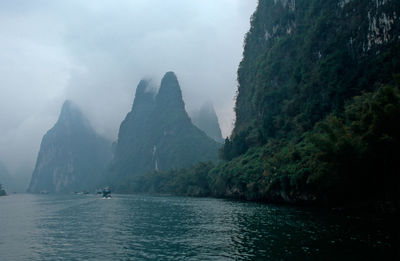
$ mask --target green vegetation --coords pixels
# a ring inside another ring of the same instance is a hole
[[[216,165],[212,163],[200,163],[191,168],[164,172],[156,172],[143,176],[139,179],[135,190],[142,192],[172,193],[181,195],[231,197],[254,200],[281,202],[316,202],[334,204],[370,203],[374,201],[391,201],[398,198],[400,169],[397,163],[399,156],[397,149],[400,145],[400,92],[398,87],[385,86],[372,93],[366,93],[355,98],[345,106],[344,111],[340,116],[331,114],[316,124],[312,130],[305,132],[300,140],[271,140],[265,145],[250,149],[244,154],[230,161],[222,162]]]
[[[395,79],[400,72],[400,23],[396,15],[400,10],[399,1],[376,2],[356,0],[347,2],[307,0],[289,1],[277,1],[261,0],[252,18],[250,30],[246,36],[243,59],[238,70],[239,87],[235,110],[237,118],[233,134],[225,143],[220,155],[226,162],[216,167],[214,174],[221,188],[215,191],[224,195],[230,194],[249,199],[296,202],[301,201],[320,201],[332,203],[345,203],[379,200],[397,201],[396,190],[398,168],[394,163],[396,156],[395,148],[398,144],[398,124],[395,119],[399,116],[398,97],[398,83]]]
[[[397,193],[399,188],[398,177],[400,170],[396,161],[399,157],[395,150],[400,146],[400,123],[394,119],[400,119],[400,95],[398,87],[385,86],[374,92],[355,97],[352,101],[345,106],[344,112],[339,115],[331,114],[321,121],[317,123],[313,129],[304,133],[300,139],[282,140],[273,139],[257,150],[250,150],[245,154],[219,166],[215,171],[216,179],[225,182],[222,186],[233,191],[237,191],[239,196],[248,199],[290,201],[294,202],[315,200],[332,203],[346,203],[376,200],[384,201],[397,199]]]
[[[153,172],[139,177],[133,189],[138,192],[153,193],[171,194],[195,196],[209,196],[211,192],[210,189],[210,181],[208,175],[211,169],[215,167],[214,162],[209,162],[205,163],[199,163],[187,169],[172,170],[161,172]]]
[[[399,159],[400,109],[399,82],[400,64],[400,21],[397,16],[400,12],[400,1],[378,1],[260,0],[257,9],[251,19],[251,28],[246,36],[242,61],[238,70],[239,85],[235,109],[236,123],[231,137],[226,139],[220,154],[222,161],[214,166],[206,164],[183,170],[155,173],[141,178],[140,182],[145,185],[140,191],[230,197],[277,202],[297,202],[359,205],[386,202],[399,206],[398,195],[400,170],[395,161]]]
[[[342,113],[345,102],[362,92],[376,90],[380,85],[393,84],[392,75],[400,72],[400,55],[398,51],[400,46],[400,23],[394,12],[400,12],[400,4],[397,0],[378,5],[372,1],[355,0],[339,6],[338,1],[300,0],[295,1],[295,6],[290,7],[291,1],[282,1],[262,0],[252,18],[251,28],[246,37],[243,56],[238,71],[239,88],[236,103],[236,123],[230,142],[224,147],[223,156],[228,160],[244,153],[248,148],[265,144],[271,139],[286,139],[299,138],[306,131],[311,130],[316,123],[331,113]],[[379,22],[373,31],[373,22],[385,16],[389,19],[385,27],[385,22]]]

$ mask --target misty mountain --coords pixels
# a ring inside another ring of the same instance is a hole
[[[222,136],[217,116],[212,103],[205,103],[200,109],[192,113],[191,117],[193,124],[203,131],[210,137],[216,141],[222,144],[224,140]]]
[[[113,162],[111,168],[109,180],[114,183],[119,190],[128,191],[130,182],[140,175],[153,171],[175,169],[189,166],[199,161],[216,161],[219,144],[210,138],[202,131],[193,125],[186,111],[179,83],[173,72],[167,72],[163,78],[158,93],[155,94],[148,90],[149,81],[142,80],[138,85],[132,109],[121,124]]]
[[[28,190],[30,192],[39,192],[45,190],[51,192],[67,192],[93,189],[99,179],[102,172],[111,159],[111,143],[98,135],[91,126],[89,122],[76,105],[67,100],[63,105],[57,122],[43,137],[40,148],[35,167]]]
[[[0,162],[0,183],[2,186],[2,188],[8,191],[10,191],[14,186],[14,182],[15,182],[12,177],[12,176],[9,175],[8,171],[2,162]]]
[[[158,172],[142,178],[141,191],[203,196],[207,195],[273,202],[282,202],[367,207],[392,210],[400,208],[399,193],[399,180],[400,110],[400,1],[276,0],[260,0],[251,20],[251,27],[245,38],[243,58],[238,69],[238,91],[235,108],[236,120],[232,135],[225,142],[221,150],[222,161],[217,164],[199,164],[189,169]]]
[[[20,168],[22,169],[12,174],[9,173],[4,165],[0,161],[0,184],[2,184],[4,189],[5,189],[10,193],[18,192],[16,193],[26,192],[27,187],[28,187],[31,176],[32,171],[25,168]]]

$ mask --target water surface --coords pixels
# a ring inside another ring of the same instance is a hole
[[[383,217],[349,215],[341,213],[334,213],[324,210],[309,209],[216,199],[163,196],[129,195],[115,195],[109,200],[102,199],[96,195],[41,195],[17,194],[0,198],[0,260],[7,260],[341,260],[360,260],[389,259],[395,247],[392,241],[396,235],[390,222]]]

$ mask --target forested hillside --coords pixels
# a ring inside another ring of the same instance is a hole
[[[249,148],[267,143],[271,138],[286,139],[298,136],[311,129],[316,123],[331,113],[340,113],[343,109],[344,103],[354,96],[367,91],[373,91],[385,84],[393,84],[393,75],[400,71],[400,54],[399,50],[400,22],[398,15],[400,11],[400,1],[364,0],[341,1],[333,0],[324,1],[312,0],[262,0],[251,19],[251,28],[246,37],[243,58],[238,70],[238,78],[239,86],[235,109],[236,113],[236,122],[232,136],[233,148],[226,146],[224,158],[230,159],[243,153]]]
[[[235,109],[236,121],[232,135],[225,143],[219,154],[224,161],[217,165],[207,164],[171,173],[154,173],[151,180],[142,181],[147,185],[143,190],[196,195],[208,195],[280,202],[315,202],[329,204],[351,204],[362,205],[381,204],[398,205],[399,178],[398,153],[400,134],[400,105],[399,86],[400,64],[400,2],[392,0],[260,0],[257,9],[251,19],[251,27],[245,38],[243,58],[238,70],[239,86]]]
[[[397,78],[400,71],[400,21],[398,16],[400,5],[399,1],[268,1],[261,1],[252,18],[250,30],[246,36],[243,59],[238,70],[239,90],[235,108],[237,119],[231,139],[227,140],[221,155],[226,160],[236,159],[218,171],[217,177],[222,180],[222,186],[248,198],[264,198],[287,201],[310,200],[347,201],[367,197],[385,200],[394,196],[395,188],[389,184],[395,181],[399,169],[394,163],[396,159],[395,147],[398,142],[398,124],[394,119],[399,115]],[[259,170],[242,171],[241,177],[245,182],[230,182],[232,177],[224,170],[228,166],[233,169],[242,167],[236,163],[256,154],[253,150],[259,151],[260,160],[248,160],[261,163],[254,167]]]

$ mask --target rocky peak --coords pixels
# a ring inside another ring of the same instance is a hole
[[[167,72],[162,79],[159,91],[156,99],[159,106],[165,109],[169,110],[178,110],[185,111],[185,108],[183,100],[180,86],[176,76],[174,72]]]
[[[224,141],[223,140],[217,116],[212,103],[210,102],[206,102],[198,111],[194,112],[192,116],[192,120],[193,124],[197,126],[198,128],[202,130],[210,137],[216,141],[221,143]]]
[[[34,171],[31,180],[28,191],[31,192],[39,192],[43,190],[51,192],[67,192],[92,189],[99,180],[101,173],[111,157],[111,153],[109,141],[99,136],[90,125],[88,120],[82,113],[77,106],[70,101],[66,101],[63,105],[61,111],[58,121],[44,136],[42,140]]]
[[[218,144],[199,129],[193,125],[186,111],[180,87],[176,75],[172,72],[167,72],[163,78],[158,93],[154,99],[151,93],[149,94],[147,86],[149,83],[145,81],[141,81],[137,89],[132,111],[128,113],[125,119],[121,124],[118,137],[118,141],[115,149],[116,153],[109,171],[109,181],[117,191],[130,191],[130,187],[137,177],[152,171],[175,169],[189,166],[199,161],[208,161],[217,159]],[[151,106],[142,107],[144,104],[143,95],[148,95],[145,97],[152,97],[152,101]],[[140,107],[137,103],[141,103]]]
[[[150,80],[141,80],[138,85],[136,91],[134,101],[132,107],[132,112],[140,113],[141,112],[149,109],[153,105],[154,101],[154,94],[150,91],[149,90],[150,84]]]
[[[62,106],[62,108],[57,122],[55,126],[55,128],[62,128],[70,131],[76,128],[83,129],[91,129],[90,124],[86,117],[84,116],[80,110],[74,103],[69,100],[66,100]]]

